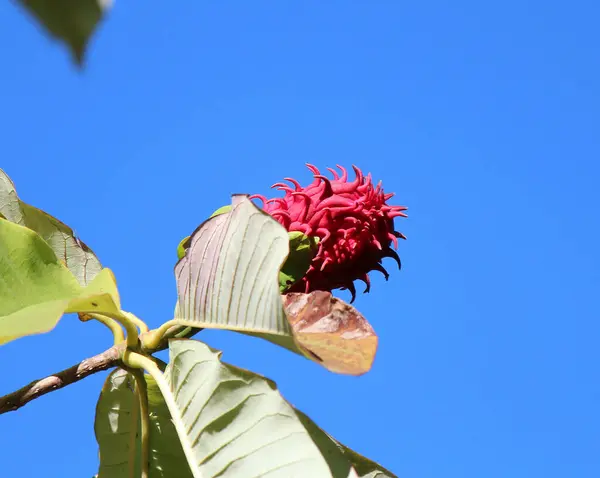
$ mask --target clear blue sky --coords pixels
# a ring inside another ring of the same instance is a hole
[[[355,163],[378,178],[409,208],[410,219],[395,222],[408,237],[399,250],[405,268],[385,283],[375,274],[372,294],[358,297],[356,304],[380,334],[380,347],[372,373],[360,378],[337,376],[267,343],[227,333],[202,332],[202,338],[225,351],[224,359],[276,379],[285,397],[340,440],[406,478],[600,477],[599,285],[600,75],[600,3],[590,0],[570,1],[335,1],[127,2],[119,0],[93,42],[85,72],[76,73],[62,47],[47,41],[13,4],[0,4],[1,165],[15,181],[22,198],[68,222],[116,274],[125,306],[155,326],[171,317],[175,296],[173,269],[177,243],[235,192],[268,193],[271,184],[289,175],[307,182],[306,160],[321,167]],[[35,401],[16,413],[0,416],[0,476],[66,478],[91,476],[96,472],[97,450],[92,428],[95,404],[105,373]],[[66,317],[53,333],[20,340],[0,348],[0,395],[109,347],[110,337],[101,326]]]

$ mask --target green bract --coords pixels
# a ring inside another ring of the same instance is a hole
[[[298,231],[293,231],[288,234],[290,251],[287,259],[279,272],[279,278],[280,292],[284,292],[301,279],[306,273],[315,254],[319,239],[318,237],[309,237]]]

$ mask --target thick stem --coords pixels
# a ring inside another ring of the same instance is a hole
[[[145,333],[149,331],[149,328],[147,324],[142,320],[133,314],[129,312],[122,312],[138,327],[140,334],[141,334]]]
[[[125,328],[126,334],[127,347],[136,350],[138,347],[138,340],[139,338],[138,329],[134,321],[129,317],[128,317],[126,312],[118,312],[114,313],[103,313],[101,314],[95,313],[88,314],[95,318],[102,317],[107,317],[113,319]]]
[[[31,401],[49,393],[79,381],[88,376],[114,367],[123,365],[121,358],[127,345],[122,342],[97,355],[84,360],[69,368],[46,377],[36,380],[21,388],[0,398],[0,414],[17,410]],[[159,342],[157,347],[151,350],[152,353],[165,349],[169,346],[166,337],[172,336],[179,338],[189,338],[203,329],[180,326],[174,328]],[[154,332],[154,330],[142,335],[139,340],[143,342],[146,336]]]
[[[90,375],[103,371],[121,364],[121,357],[125,344],[121,343],[93,357],[86,359],[79,363],[69,368],[62,371],[38,380],[34,381],[18,390],[0,398],[0,414],[16,410],[22,407],[31,401],[48,393],[62,388],[78,381]]]

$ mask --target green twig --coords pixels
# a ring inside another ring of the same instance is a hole
[[[94,318],[100,320],[99,317],[105,318],[106,317],[113,319],[125,328],[126,334],[127,347],[136,350],[138,347],[138,329],[134,321],[128,316],[126,312],[120,311],[115,313],[89,313]]]
[[[80,321],[96,320],[104,325],[109,328],[113,335],[114,339],[114,345],[117,345],[125,340],[124,332],[119,323],[115,320],[101,315],[95,314],[79,314]]]
[[[190,338],[205,329],[201,328],[188,326],[184,326],[178,325],[180,326],[175,326],[164,335],[163,339],[167,340],[171,338]]]
[[[147,324],[142,320],[136,316],[132,313],[123,311],[124,315],[128,317],[138,328],[140,334],[145,333],[149,331],[149,328]]]
[[[160,327],[149,332],[144,339],[142,345],[145,350],[152,350],[156,349],[165,337],[170,330],[175,326],[179,325],[177,320],[173,319],[164,323]]]

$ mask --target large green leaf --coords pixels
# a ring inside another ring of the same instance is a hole
[[[149,400],[150,424],[149,457],[150,478],[222,477],[299,476],[338,478],[395,478],[395,475],[337,442],[301,412],[293,408],[281,397],[274,383],[258,375],[220,362],[220,354],[197,340],[170,340],[170,361],[164,376],[158,376],[158,381],[146,376]],[[100,450],[100,469],[98,478],[131,478],[139,476],[140,458],[140,411],[133,377],[124,370],[112,372],[105,384],[96,411],[95,431]]]
[[[316,361],[331,371],[356,375],[365,373],[372,365],[377,346],[377,337],[365,318],[351,306],[325,292],[316,292],[309,294],[285,294],[285,309],[279,290],[280,270],[289,253],[290,239],[286,230],[273,218],[255,206],[245,195],[235,195],[231,211],[213,217],[201,225],[188,240],[185,254],[175,267],[178,292],[178,304],[175,315],[178,324],[202,328],[218,328],[232,330],[263,338]],[[293,244],[301,259],[286,272],[296,279],[309,256],[310,245],[299,236]]]
[[[86,285],[99,273],[102,267],[94,253],[80,240],[76,237],[72,229],[43,211],[27,204],[19,199],[13,183],[7,175],[0,169],[0,215],[10,221],[29,228],[37,232],[52,248],[59,259],[63,261],[75,276],[81,285]]]
[[[29,11],[51,35],[64,42],[68,45],[75,60],[78,64],[82,63],[88,41],[93,33],[105,12],[112,5],[112,0],[19,0],[19,3]]]
[[[135,391],[135,380],[131,374],[119,368],[110,374],[104,385],[96,408],[95,433],[99,448],[100,462],[98,478],[139,478],[140,474],[141,442],[139,437],[141,428],[139,401]],[[187,478],[193,476],[188,465],[169,411],[154,379],[149,376],[145,376],[147,384],[150,432],[149,449],[149,478]]]
[[[358,476],[340,449],[330,449],[325,455],[293,408],[281,396],[273,382],[248,371],[221,363],[220,353],[195,340],[176,339],[169,342],[170,360],[163,378],[159,377],[157,381],[170,412],[194,477],[258,477],[263,476],[288,478],[293,476],[317,478],[327,477],[345,478]]]
[[[36,233],[30,229],[0,218],[0,344],[25,336],[52,330],[64,312],[101,313],[115,314],[120,310],[119,298],[112,272],[108,269],[103,269],[87,287],[82,287],[73,275],[62,263],[48,244]]]

